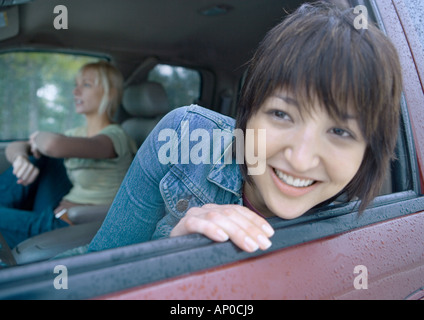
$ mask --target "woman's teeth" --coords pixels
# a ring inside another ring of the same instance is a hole
[[[313,184],[314,182],[314,180],[306,179],[295,178],[295,177],[288,175],[276,169],[274,169],[274,171],[279,178],[281,180],[285,183],[291,186],[296,187],[307,187]]]

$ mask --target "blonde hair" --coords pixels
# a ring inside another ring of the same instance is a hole
[[[110,121],[113,121],[114,114],[115,114],[122,100],[123,92],[123,77],[121,72],[115,67],[111,63],[104,61],[98,61],[100,62],[89,63],[82,66],[79,71],[78,76],[81,76],[84,71],[88,70],[92,70],[97,73],[96,81],[96,85],[101,85],[104,91],[104,93],[98,110],[99,114],[106,113]]]

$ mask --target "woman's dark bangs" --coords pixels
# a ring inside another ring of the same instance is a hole
[[[301,107],[303,112],[311,112],[317,100],[331,117],[338,120],[343,120],[351,111],[355,112],[359,106],[358,95],[358,90],[361,86],[361,81],[354,72],[355,68],[352,64],[352,60],[350,48],[350,43],[347,49],[344,37],[339,39],[329,37],[333,33],[323,27],[320,32],[314,32],[314,37],[306,37],[302,39],[297,38],[297,41],[293,43],[297,48],[285,46],[280,54],[284,54],[285,58],[279,61],[285,61],[277,68],[273,68],[268,71],[272,74],[277,70],[280,72],[274,76],[275,82],[272,87],[275,88],[282,88],[293,94]]]

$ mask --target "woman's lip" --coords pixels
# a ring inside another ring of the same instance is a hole
[[[271,176],[275,184],[280,191],[284,194],[293,197],[299,197],[304,195],[310,192],[316,188],[318,186],[319,182],[314,180],[314,182],[312,185],[305,187],[296,187],[289,185],[281,180],[276,174],[274,170],[276,170],[275,169],[271,167]]]

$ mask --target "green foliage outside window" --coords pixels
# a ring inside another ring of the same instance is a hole
[[[148,80],[158,82],[162,84],[167,94],[171,109],[182,106],[189,105],[196,102],[199,98],[201,86],[201,78],[199,72],[194,70],[178,66],[173,66],[161,64],[157,64],[149,73]]]
[[[99,60],[95,57],[68,54],[33,52],[10,52],[0,54],[0,140],[4,141],[16,139],[26,139],[33,131],[40,130],[58,132],[63,132],[68,129],[84,124],[84,118],[76,113],[74,107],[73,91],[75,84],[75,77],[80,67],[86,63]]]
[[[27,139],[31,133],[38,130],[62,133],[71,128],[84,125],[84,117],[75,112],[73,92],[75,85],[75,77],[80,67],[87,63],[100,60],[96,57],[61,53],[21,51],[23,52],[14,52],[0,53],[0,141],[7,141],[19,139]],[[196,102],[200,95],[201,83],[200,75],[197,71],[177,66],[173,66],[158,64],[149,74],[149,80],[160,82],[166,90],[170,103],[170,109]]]

